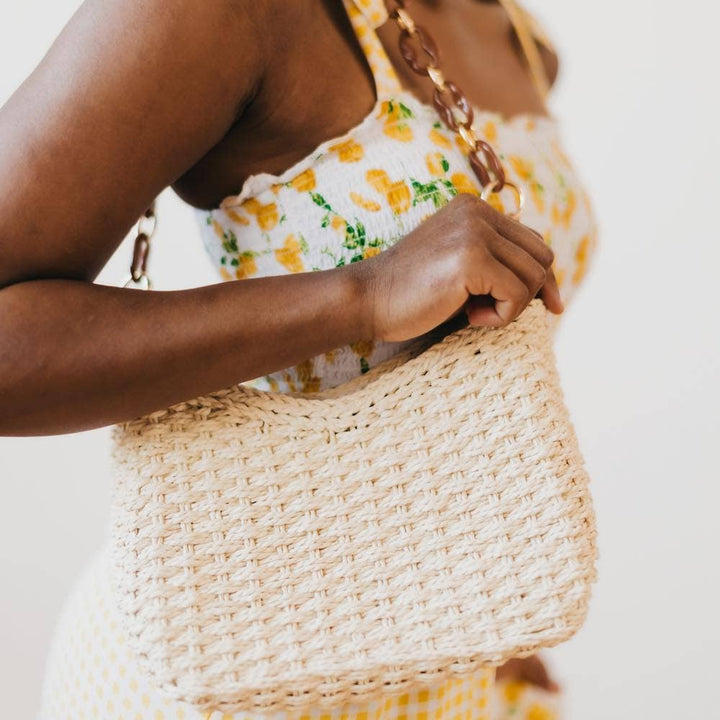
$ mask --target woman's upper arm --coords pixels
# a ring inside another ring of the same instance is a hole
[[[41,62],[0,110],[0,287],[25,280],[59,276],[92,281],[135,222],[158,193],[185,172],[226,134],[253,93],[263,68],[262,35],[257,29],[257,4],[240,0],[86,0],[66,25]]]

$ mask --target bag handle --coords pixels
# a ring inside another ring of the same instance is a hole
[[[143,289],[148,290],[152,288],[152,283],[147,272],[147,266],[151,239],[157,230],[157,217],[156,210],[157,198],[155,198],[137,223],[137,234],[134,242],[133,255],[130,267],[130,274],[122,286],[126,288]]]
[[[413,72],[430,78],[434,85],[433,104],[441,119],[448,129],[456,133],[469,148],[468,158],[473,171],[482,187],[481,198],[486,201],[491,193],[499,193],[507,186],[515,195],[517,208],[509,216],[518,217],[524,205],[524,197],[520,188],[507,179],[501,162],[489,143],[476,135],[472,126],[474,118],[472,105],[458,85],[443,76],[440,66],[439,49],[425,27],[414,22],[406,10],[410,0],[391,0],[393,7],[389,12],[389,17],[396,21],[400,28],[399,45],[400,53]],[[424,63],[419,62],[415,49],[410,45],[411,39],[417,39],[427,59]]]

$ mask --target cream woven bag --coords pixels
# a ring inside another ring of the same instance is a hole
[[[584,621],[596,561],[595,526],[586,472],[560,386],[552,345],[550,313],[538,298],[504,328],[444,327],[424,336],[401,353],[337,388],[313,394],[265,392],[238,384],[112,427],[113,486],[112,520],[113,584],[125,631],[140,666],[162,691],[201,710],[272,712],[359,703],[476,671],[566,640]],[[400,52],[414,71],[429,76],[437,88],[434,102],[442,121],[470,144],[469,162],[482,187],[482,199],[509,186],[522,209],[522,191],[506,179],[494,150],[473,131],[471,106],[457,85],[443,78],[432,38],[406,14],[406,1],[396,0],[391,16],[401,26]],[[151,287],[145,268],[155,218],[153,205],[141,221],[128,284]],[[422,65],[408,42],[417,37],[431,62]],[[450,89],[453,108],[442,96]]]
[[[580,627],[586,613],[596,554],[594,520],[586,472],[556,373],[548,310],[537,298],[506,328],[465,327],[388,360],[342,386],[314,394],[266,392],[239,384],[113,427],[114,493],[112,536],[115,588],[127,635],[140,665],[163,691],[202,710],[270,712],[362,702],[472,671],[564,641]]]

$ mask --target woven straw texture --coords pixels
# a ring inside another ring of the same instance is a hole
[[[364,702],[477,670],[566,640],[585,619],[596,559],[595,526],[587,475],[559,385],[546,307],[535,298],[517,319],[504,328],[465,327],[388,360],[342,386],[314,394],[265,392],[239,384],[113,427],[113,581],[126,632],[140,664],[168,695],[204,710],[272,712]]]

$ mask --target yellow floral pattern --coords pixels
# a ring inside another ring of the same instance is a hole
[[[299,241],[294,234],[290,234],[286,238],[282,247],[274,250],[275,257],[285,268],[291,272],[304,272],[305,270],[301,255],[304,243]]]
[[[217,209],[198,212],[204,242],[223,279],[231,281],[258,276],[329,269],[373,257],[407,234],[460,193],[479,195],[482,188],[469,163],[469,146],[441,122],[435,109],[404,90],[376,34],[372,17],[386,18],[381,0],[343,0],[375,79],[377,100],[370,113],[354,128],[342,136],[326,140],[315,151],[280,175],[262,173],[248,178],[238,194],[225,198]],[[554,272],[566,306],[588,273],[597,245],[597,231],[589,199],[562,147],[554,119],[528,113],[507,120],[497,113],[474,107],[476,132],[494,146],[509,178],[521,188],[527,198],[521,221],[539,231],[555,252]],[[310,392],[338,385],[398,352],[406,343],[377,343],[362,348],[347,346],[306,360],[296,366],[246,382],[264,390]],[[502,213],[516,202],[510,193],[491,194],[487,201]]]

